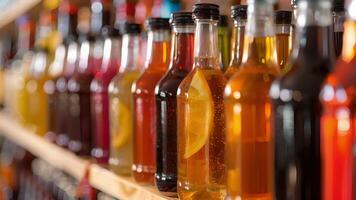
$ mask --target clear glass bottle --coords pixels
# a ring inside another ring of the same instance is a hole
[[[147,27],[149,31],[148,36],[148,45],[147,56],[145,66],[145,70],[138,80],[134,83],[132,87],[134,126],[134,147],[133,164],[132,168],[135,181],[141,184],[154,184],[154,176],[156,169],[155,146],[156,133],[155,128],[156,124],[155,115],[155,86],[165,73],[167,70],[169,62],[170,46],[170,39],[171,37],[169,19],[163,18],[149,18],[147,21]]]
[[[271,129],[271,103],[269,97],[269,89],[272,83],[279,73],[279,69],[277,63],[273,2],[269,0],[248,0],[248,15],[246,27],[244,49],[242,64],[239,71],[229,81],[225,89],[225,104],[227,128],[227,146],[226,150],[227,174],[227,187],[228,195],[230,199],[256,200],[260,199],[273,200],[273,145]]]
[[[224,158],[225,152],[225,118],[223,98],[224,88],[226,84],[226,80],[221,70],[219,59],[218,34],[219,6],[212,4],[195,4],[193,7],[193,17],[196,23],[194,50],[194,62],[193,69],[182,82],[178,89],[177,100],[177,124],[178,146],[178,194],[180,199],[203,199],[210,200],[224,199],[226,194],[226,171]]]
[[[348,5],[348,16],[345,23],[344,42],[341,55],[336,63],[334,71],[328,77],[323,87],[320,97],[323,107],[321,119],[321,144],[323,188],[323,200],[349,200],[353,199],[355,191],[353,176],[355,158],[353,151],[355,144],[356,128],[355,124],[356,120],[356,107],[355,103],[356,97],[355,91],[356,87],[356,70],[355,66],[356,58],[356,7],[350,5],[356,5],[356,0],[351,0]]]
[[[286,68],[286,64],[288,61],[292,50],[293,38],[293,32],[292,17],[292,13],[291,11],[283,10],[277,10],[279,11],[275,11],[275,16],[274,16],[276,27],[276,44],[277,58],[277,62],[283,74],[290,70]]]
[[[93,138],[93,143],[94,147],[91,153],[92,157],[98,162],[102,164],[108,164],[109,159],[110,143],[109,118],[109,105],[108,89],[110,82],[114,77],[117,73],[119,69],[121,60],[121,35],[118,29],[110,27],[103,27],[102,34],[105,39],[104,42],[104,48],[102,64],[100,71],[96,73],[94,78],[90,85],[91,93],[91,100],[92,120],[94,133]]]
[[[234,26],[232,34],[232,44],[231,59],[230,64],[225,73],[225,76],[228,81],[238,70],[242,62],[243,50],[245,34],[245,29],[247,17],[247,5],[236,5],[231,7],[231,17],[233,18],[234,22]]]
[[[229,65],[230,59],[230,48],[229,31],[228,16],[224,15],[220,15],[220,17],[218,25],[218,41],[220,57],[221,70],[224,72],[225,72]]]
[[[333,3],[332,7],[333,25],[334,41],[335,53],[336,57],[339,57],[341,53],[343,45],[344,21],[345,23],[346,15],[345,8],[343,0],[334,0]]]
[[[112,169],[116,174],[130,175],[133,162],[133,113],[132,106],[131,89],[134,82],[139,78],[141,71],[139,50],[140,48],[140,35],[141,31],[140,24],[130,23],[126,22],[121,30],[123,31],[121,57],[121,64],[119,73],[114,77],[109,86],[109,97],[110,129],[110,158],[109,162],[111,171]]]
[[[333,64],[333,58],[330,54],[334,53],[333,44],[330,39],[330,26],[332,22],[331,9],[331,0],[300,0],[298,3],[298,18],[297,22],[298,50],[293,53],[291,64],[291,70],[273,83],[271,87],[270,94],[273,104],[272,108],[273,118],[273,134],[275,138],[274,152],[275,186],[275,198],[282,199],[302,200],[309,199],[317,200],[322,198],[321,189],[322,172],[321,168],[320,139],[320,128],[321,106],[319,98],[319,94],[323,83]]]
[[[156,97],[156,158],[157,164],[155,178],[155,182],[158,190],[168,196],[176,196],[177,180],[177,101],[176,99],[178,87],[182,81],[191,70],[193,66],[194,50],[194,35],[195,27],[191,12],[177,12],[172,14],[171,19],[171,24],[173,28],[172,49],[169,70],[157,85],[155,93]]]

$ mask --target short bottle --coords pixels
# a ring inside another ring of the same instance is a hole
[[[140,48],[140,37],[141,29],[140,24],[126,22],[122,28],[123,34],[122,39],[121,62],[120,70],[116,76],[112,80],[109,86],[109,91],[110,141],[110,157],[109,162],[111,170],[118,174],[125,175],[130,175],[133,162],[133,114],[131,92],[132,85],[139,77],[141,73],[140,58],[139,52]]]
[[[291,70],[286,74],[276,80],[271,87],[270,94],[273,103],[272,108],[272,114],[274,142],[274,167],[275,171],[274,176],[275,199],[288,199],[301,200],[310,199],[317,200],[322,199],[322,182],[320,135],[320,130],[321,104],[319,98],[321,87],[333,64],[333,57],[329,54],[333,53],[333,44],[330,40],[330,26],[332,22],[331,9],[331,0],[299,0],[298,5],[297,35],[298,39],[297,50],[293,55],[291,62]]]
[[[169,64],[170,44],[170,39],[171,37],[169,19],[163,18],[150,18],[147,20],[148,38],[148,45],[147,54],[144,72],[132,86],[133,108],[133,121],[134,125],[133,129],[134,141],[134,146],[133,165],[132,167],[134,180],[141,184],[154,184],[154,176],[156,169],[155,146],[156,132],[155,128],[156,124],[155,115],[155,87],[166,72]]]
[[[220,17],[218,25],[218,36],[219,54],[220,62],[222,71],[225,72],[229,65],[230,59],[230,42],[229,31],[228,16],[224,15],[220,15]]]
[[[92,157],[99,163],[103,164],[107,164],[109,159],[110,145],[109,117],[109,105],[108,88],[111,80],[117,73],[119,69],[121,60],[121,35],[118,29],[113,28],[108,26],[103,28],[102,33],[104,40],[104,49],[103,56],[102,65],[99,72],[95,74],[95,76],[90,86],[91,92],[91,103],[93,130],[94,128],[93,143],[94,147],[91,153]]]
[[[355,66],[356,58],[356,17],[354,14],[356,11],[355,7],[348,6],[348,16],[345,23],[344,43],[341,55],[336,63],[334,71],[327,78],[320,95],[323,108],[321,119],[321,145],[323,184],[323,200],[350,200],[354,197],[355,193],[353,176],[355,172],[353,165],[355,161],[353,154],[354,139],[356,134],[355,124],[356,120],[355,100],[356,96],[354,92],[356,88],[355,74],[356,72]],[[348,5],[355,4],[356,0],[352,0]]]
[[[195,27],[191,12],[177,12],[172,14],[171,19],[171,24],[173,28],[172,49],[171,57],[168,71],[158,84],[155,91],[156,99],[156,158],[157,164],[155,176],[155,182],[159,191],[169,196],[176,196],[177,180],[177,99],[176,101],[178,87],[182,81],[191,70],[193,65],[194,41],[194,35]]]
[[[198,200],[203,199],[210,200],[224,199],[226,194],[226,172],[224,156],[225,154],[225,118],[223,96],[226,80],[221,70],[220,66],[218,42],[218,32],[219,6],[212,4],[195,4],[193,7],[193,14],[196,24],[194,44],[194,62],[193,69],[182,82],[178,89],[177,100],[177,123],[178,149],[178,194],[180,199],[194,199]]]
[[[242,64],[239,71],[230,79],[225,89],[225,105],[227,129],[226,141],[227,187],[228,198],[236,200],[239,199],[247,199],[256,200],[260,199],[273,200],[273,143],[271,129],[271,102],[269,98],[269,89],[272,83],[279,73],[279,69],[277,64],[274,15],[272,1],[268,0],[248,0],[248,15],[246,27],[244,50]]]
[[[344,22],[346,18],[346,14],[345,10],[344,1],[342,0],[335,0],[333,1],[332,10],[333,22],[332,27],[333,25],[333,29],[334,37],[333,35],[335,51],[335,56],[338,57],[341,55],[343,44],[344,23]]]
[[[289,59],[292,50],[293,38],[293,27],[291,23],[292,23],[292,13],[291,11],[283,10],[277,10],[279,11],[275,11],[275,15],[274,18],[276,26],[276,42],[277,62],[278,64],[282,73],[285,73],[291,69],[288,69],[286,65]]]
[[[225,74],[226,79],[229,80],[239,69],[242,63],[242,59],[244,46],[245,30],[246,23],[247,17],[247,5],[236,5],[231,7],[231,16],[234,21],[234,27],[232,33],[232,41],[231,60],[229,66],[226,71]]]

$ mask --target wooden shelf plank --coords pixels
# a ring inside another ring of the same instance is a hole
[[[2,8],[2,10],[0,13],[0,28],[4,27],[5,26],[16,19],[17,18],[27,12],[27,11],[35,6],[41,2],[41,0],[18,0],[14,2],[13,2],[5,8]]]
[[[6,114],[0,112],[0,134],[27,150],[38,157],[48,162],[52,165],[61,170],[66,172],[74,177],[78,180],[81,180],[87,168],[90,167],[90,182],[92,186],[116,198],[123,200],[165,200],[172,199],[163,196],[155,189],[152,187],[144,187],[137,184],[129,177],[124,177],[118,176],[112,172],[96,164],[92,164],[87,160],[80,158],[74,154],[49,142],[35,134],[24,128],[17,122]]]

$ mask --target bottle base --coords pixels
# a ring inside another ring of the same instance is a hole
[[[183,184],[179,183],[178,190],[178,195],[180,200],[203,200],[201,199],[208,200],[225,200],[226,196],[226,188],[223,186],[217,186],[213,187],[205,186],[207,187],[201,186],[193,186],[193,187],[187,184]]]
[[[132,167],[132,174],[134,179],[138,184],[143,185],[154,185],[154,180],[155,172],[154,167],[151,166],[135,165],[135,163]]]

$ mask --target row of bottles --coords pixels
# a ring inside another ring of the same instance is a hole
[[[45,13],[38,32],[35,49],[25,52],[21,59],[20,87],[16,88],[13,107],[22,122],[37,133],[81,156],[91,157],[98,163],[109,167],[118,174],[131,175],[137,183],[144,185],[155,185],[158,190],[169,197],[178,195],[180,199],[343,199],[348,200],[352,199],[354,127],[354,76],[355,18],[354,0],[347,4],[347,18],[343,35],[344,6],[336,1],[333,6],[330,0],[300,0],[292,5],[293,11],[273,10],[274,0],[248,0],[248,5],[232,6],[231,15],[234,21],[231,42],[227,36],[227,18],[220,15],[218,6],[213,4],[195,4],[192,12],[174,12],[170,19],[151,17],[146,20],[147,40],[147,54],[144,65],[141,61],[141,25],[129,20],[114,27],[111,18],[109,1],[92,0],[91,17],[69,0],[64,0],[57,9],[58,15],[51,9]],[[341,55],[333,68],[342,47]],[[90,24],[86,18],[91,18]]]

